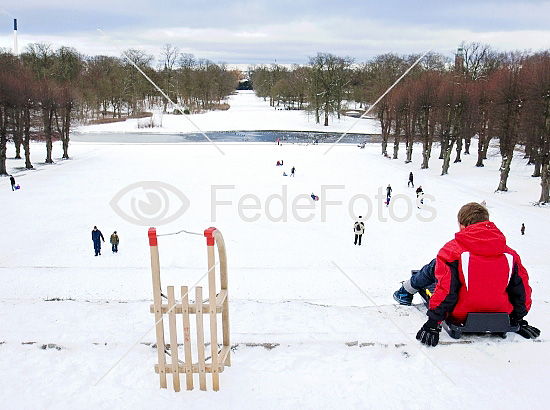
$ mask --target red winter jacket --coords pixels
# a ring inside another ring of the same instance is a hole
[[[528,275],[517,253],[506,245],[506,240],[503,234],[492,222],[484,221],[467,227],[455,234],[455,239],[448,242],[438,253],[435,268],[437,284],[429,305],[428,316],[437,321],[442,321],[448,317],[452,323],[460,324],[464,322],[468,313],[473,312],[513,313],[514,317],[519,320],[527,314],[531,306],[531,289],[528,283]]]

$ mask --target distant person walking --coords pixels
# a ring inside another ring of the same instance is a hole
[[[92,239],[94,244],[95,256],[101,255],[101,239],[104,243],[105,242],[104,238],[100,230],[98,230],[97,226],[94,226],[92,233]]]
[[[118,251],[119,238],[116,231],[114,231],[110,238],[110,242],[112,245],[112,251],[113,253],[117,253]]]
[[[15,187],[16,184],[15,179],[12,174],[11,176],[10,174],[10,179],[12,191],[15,191],[16,190]]]
[[[419,199],[421,204],[423,204],[423,198],[424,194],[421,184],[416,190],[417,201]],[[418,208],[420,208],[419,206]]]
[[[414,179],[412,170],[409,175],[408,186],[408,188],[411,184],[414,189],[414,184],[413,179]]]
[[[364,232],[364,224],[361,220],[362,216],[358,216],[359,220],[354,223],[354,228],[355,238],[354,245],[361,245],[361,242],[362,236]]]
[[[524,235],[525,231],[525,227],[524,223],[522,223],[521,228],[521,235]]]
[[[391,198],[392,189],[390,184],[388,184],[387,189],[387,196],[386,205],[388,206],[390,202]]]
[[[295,170],[296,170],[294,166],[291,168],[291,172],[290,177],[295,177]]]

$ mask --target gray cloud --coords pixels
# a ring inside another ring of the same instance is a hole
[[[303,63],[317,52],[330,52],[340,55],[348,55],[362,62],[377,54],[391,52],[402,54],[419,53],[434,45],[434,51],[450,55],[462,41],[486,42],[502,50],[527,49],[539,50],[550,47],[550,33],[547,29],[546,16],[550,15],[550,1],[482,1],[464,0],[460,2],[426,1],[315,1],[311,0],[247,1],[231,1],[165,0],[153,2],[145,1],[114,1],[98,0],[92,3],[81,1],[51,0],[47,2],[32,0],[24,1],[3,0],[4,15],[0,12],[0,47],[12,47],[10,13],[19,19],[20,48],[31,42],[48,41],[55,45],[73,46],[86,53],[117,55],[116,49],[97,34],[96,27],[107,32],[121,48],[140,47],[157,56],[163,43],[176,44],[182,51],[194,53],[196,57],[231,63],[257,63],[266,62]]]

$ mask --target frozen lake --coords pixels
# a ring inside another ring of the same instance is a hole
[[[278,138],[284,143],[295,143],[336,142],[342,135],[342,133],[301,132],[283,131],[209,131],[205,133],[213,142],[276,142]],[[128,143],[167,143],[206,142],[205,138],[200,132],[192,133],[158,133],[148,132],[144,133],[136,132],[88,132],[82,133],[77,131],[71,134],[71,140],[75,142]],[[349,134],[344,136],[339,143],[347,143],[378,142],[380,138],[379,135],[367,134]]]

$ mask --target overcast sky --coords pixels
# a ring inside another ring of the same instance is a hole
[[[129,0],[3,0],[0,4],[0,47],[13,49],[13,17],[18,19],[19,51],[31,42],[50,42],[55,48],[61,45],[70,46],[85,54],[119,55],[114,44],[122,49],[141,48],[158,58],[163,44],[169,43],[196,57],[231,64],[305,63],[319,51],[354,58],[356,62],[364,62],[378,54],[392,52],[400,54],[421,53],[433,45],[433,50],[451,57],[461,41],[488,43],[500,51],[550,49],[550,1],[460,1],[412,0],[406,1],[382,0],[378,1],[344,0],[329,1],[297,0],[256,1],[160,0],[153,1]],[[101,28],[111,39],[106,39],[98,32]]]

